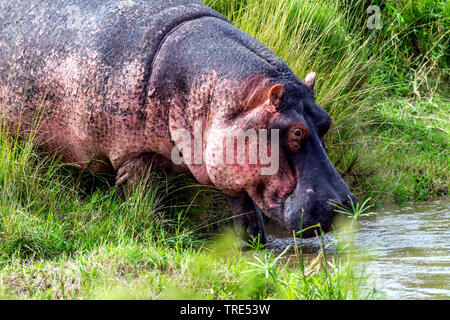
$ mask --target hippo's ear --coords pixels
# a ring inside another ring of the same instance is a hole
[[[273,86],[270,91],[269,93],[269,97],[270,105],[274,108],[275,112],[280,110],[282,106],[282,102],[284,94],[284,86],[280,84],[276,84],[278,85]]]
[[[315,90],[314,89],[316,78],[316,73],[314,72],[310,72],[306,77],[304,82],[311,90]]]

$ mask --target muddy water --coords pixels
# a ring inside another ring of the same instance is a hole
[[[367,278],[367,287],[376,287],[379,298],[394,299],[450,299],[450,203],[449,198],[437,201],[421,203],[411,203],[401,207],[394,207],[378,210],[377,217],[364,218],[358,223],[359,230],[355,237],[355,246],[363,251],[367,259],[365,266]],[[269,237],[271,242],[270,247],[275,251],[281,251],[288,245],[293,245],[292,237],[271,231]],[[308,253],[314,253],[320,250],[316,240],[308,239],[304,244],[304,250]],[[332,252],[332,238],[327,236],[327,241],[331,246],[327,249]]]

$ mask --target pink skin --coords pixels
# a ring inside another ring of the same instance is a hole
[[[44,152],[61,154],[63,161],[92,172],[118,171],[117,183],[129,188],[154,158],[149,157],[141,158],[142,154],[156,154],[156,165],[171,166],[178,172],[189,170],[201,183],[215,186],[227,194],[234,196],[248,194],[263,211],[268,213],[281,208],[281,202],[295,190],[296,180],[285,159],[284,151],[280,149],[280,164],[278,173],[272,176],[260,175],[262,164],[235,164],[207,165],[210,160],[218,149],[216,144],[222,142],[215,134],[209,134],[214,127],[227,131],[239,129],[271,129],[271,124],[279,114],[271,101],[270,90],[273,86],[268,79],[257,77],[250,79],[247,85],[227,83],[224,87],[241,90],[235,94],[241,99],[236,99],[234,107],[244,113],[224,128],[223,113],[205,114],[203,158],[205,162],[201,165],[189,165],[173,166],[170,160],[171,152],[174,145],[171,133],[182,126],[191,129],[187,124],[190,119],[182,118],[185,114],[177,114],[177,100],[173,98],[168,102],[153,98],[151,90],[146,104],[146,122],[144,123],[134,116],[138,107],[138,93],[126,88],[134,88],[138,83],[139,68],[134,68],[132,63],[124,66],[123,71],[124,75],[116,80],[120,83],[128,83],[125,89],[118,88],[110,93],[110,99],[120,105],[120,110],[129,111],[127,116],[117,116],[103,113],[95,108],[87,114],[84,107],[91,102],[96,88],[100,83],[91,82],[91,87],[83,93],[78,88],[82,79],[88,76],[90,69],[102,67],[91,61],[88,66],[79,67],[76,57],[68,57],[63,64],[54,63],[49,58],[47,67],[42,70],[46,76],[39,81],[40,88],[58,92],[61,99],[50,101],[43,105],[44,110],[36,139]],[[192,91],[190,100],[194,105],[202,105],[205,98],[200,92],[214,87],[219,79],[212,73],[198,89]],[[40,106],[35,102],[25,107],[22,113],[22,129],[32,127],[32,120]],[[222,92],[218,90],[215,97],[220,104],[229,102],[229,97],[221,96]],[[15,99],[20,99],[20,95],[11,95],[6,99],[12,106]],[[48,108],[54,111],[49,115],[44,111]],[[18,124],[17,118],[10,117],[13,123]],[[172,105],[168,113],[166,105]],[[222,110],[212,106],[210,110]],[[86,122],[91,125],[86,129]]]
[[[100,75],[105,67],[98,59],[96,52],[91,52],[88,60],[76,55],[69,56],[61,63],[57,56],[48,58],[35,83],[35,89],[39,94],[22,103],[25,85],[12,85],[0,83],[0,94],[0,109],[13,129],[20,127],[21,133],[26,133],[33,127],[37,128],[36,141],[45,152],[61,155],[64,162],[94,172],[107,172],[119,170],[127,162],[147,153],[169,156],[173,145],[170,140],[167,117],[161,117],[161,113],[167,113],[161,105],[154,106],[150,97],[145,111],[145,123],[137,115],[141,109],[139,100],[140,92],[138,88],[143,73],[138,62],[131,61],[123,66],[123,70],[114,78],[110,78],[105,85],[102,78],[93,76],[94,70]],[[115,113],[104,113],[101,107],[106,99],[110,104],[119,106]],[[106,85],[112,88],[103,97],[96,94],[98,88]],[[9,106],[22,105],[21,111],[9,109]],[[51,92],[54,98],[47,99],[45,92]],[[20,69],[21,65],[14,65],[14,68]],[[160,163],[168,163],[161,159]],[[88,111],[87,106],[92,107]]]
[[[200,23],[194,21],[177,26],[177,31],[166,35],[151,63],[151,74],[146,76],[148,52],[142,48],[119,57],[121,62],[112,69],[103,59],[101,51],[94,46],[57,49],[62,43],[56,42],[46,48],[35,45],[29,56],[20,56],[31,40],[25,34],[17,44],[19,54],[11,64],[12,83],[0,82],[0,115],[4,116],[12,130],[19,128],[23,135],[37,129],[35,140],[44,152],[61,156],[63,162],[91,172],[117,172],[117,185],[123,185],[128,189],[153,161],[154,165],[173,167],[176,172],[190,171],[200,183],[214,186],[231,196],[248,194],[263,211],[268,212],[281,208],[282,201],[295,190],[296,182],[295,175],[290,168],[285,154],[288,150],[280,150],[279,171],[271,176],[261,175],[262,164],[233,164],[213,165],[210,161],[220,149],[217,144],[223,143],[214,133],[216,129],[228,131],[254,129],[272,129],[274,121],[281,117],[278,110],[284,87],[267,76],[256,71],[246,79],[229,78],[213,67],[196,76],[191,82],[188,93],[161,86],[169,68],[185,60],[171,61],[175,41],[183,41],[184,34],[196,29]],[[184,129],[193,134],[193,123],[198,120],[203,124],[203,164],[174,165],[171,161],[172,150],[179,141],[175,134],[178,129]],[[32,90],[28,90],[27,76],[32,80]],[[38,62],[29,61],[30,57],[39,57]],[[94,26],[92,32],[96,33],[101,26]],[[32,65],[30,75],[23,73]]]
[[[248,164],[244,165],[223,165],[207,166],[207,173],[213,185],[230,195],[238,196],[247,193],[263,211],[268,212],[280,207],[282,201],[290,194],[294,191],[296,185],[296,181],[283,155],[281,155],[279,172],[271,176],[265,176],[261,175],[261,164],[252,165]],[[214,152],[211,148],[207,148],[206,153]]]
[[[285,151],[280,148],[279,168],[278,172],[271,176],[260,175],[262,166],[258,160],[258,164],[248,164],[249,145],[247,140],[247,153],[246,165],[233,164],[211,165],[211,160],[218,151],[216,150],[222,150],[216,143],[221,143],[222,139],[215,134],[210,135],[206,132],[206,146],[204,150],[205,162],[204,166],[207,168],[202,172],[208,175],[208,179],[213,185],[229,195],[237,196],[248,194],[258,206],[262,210],[270,217],[273,211],[280,210],[283,202],[295,189],[296,185],[296,180],[294,174],[287,163]],[[246,110],[243,114],[223,129],[224,132],[234,132],[238,129],[246,130],[249,129],[271,129],[273,121],[280,116],[271,100],[271,94],[270,90],[273,85],[269,85],[266,81],[262,81],[265,87],[262,89],[257,87],[251,90],[252,102],[259,104],[255,106],[250,103],[250,110]],[[223,123],[220,116],[216,119],[217,123]],[[269,142],[268,150],[271,150]],[[260,96],[255,98],[255,94]],[[214,124],[215,119],[211,120]],[[223,157],[225,160],[225,153]]]
[[[23,132],[30,130],[37,113],[42,114],[36,139],[42,150],[51,154],[60,154],[64,162],[95,172],[118,171],[117,183],[129,188],[153,159],[157,165],[171,166],[178,172],[189,170],[201,183],[215,186],[227,194],[234,196],[248,194],[267,215],[280,208],[285,198],[295,190],[296,180],[285,158],[285,151],[280,149],[279,172],[272,176],[260,175],[262,165],[246,164],[242,165],[234,164],[208,165],[217,150],[217,143],[223,143],[215,134],[209,134],[217,129],[228,131],[254,129],[270,129],[274,120],[278,118],[276,93],[272,92],[276,84],[261,76],[254,77],[246,83],[221,82],[213,72],[191,91],[188,106],[179,104],[176,96],[167,101],[159,99],[150,87],[145,109],[145,122],[136,116],[140,109],[138,88],[142,70],[133,61],[123,66],[122,74],[109,80],[112,89],[105,98],[120,107],[115,114],[101,112],[104,97],[95,96],[96,88],[102,85],[101,80],[91,76],[91,70],[100,70],[105,67],[96,60],[96,52],[90,52],[91,59],[88,63],[76,56],[69,56],[60,64],[56,58],[49,58],[36,85],[40,92],[52,92],[57,99],[48,100],[42,105],[42,97],[34,97],[23,107],[21,115],[8,114],[6,107],[7,118],[16,128],[22,116],[21,128]],[[186,128],[192,133],[192,121],[201,119],[203,124],[203,164],[174,166],[170,162],[171,152],[177,141],[172,141],[174,129]],[[15,87],[12,94],[3,98],[2,106],[15,105],[22,99],[22,89]],[[217,106],[207,105],[210,109],[204,110],[197,107],[206,105],[205,101],[214,88],[214,102]],[[231,111],[241,114],[231,122],[223,120]],[[196,110],[195,118],[186,118],[185,109]],[[83,91],[85,79],[91,79],[88,88]],[[234,92],[236,99],[230,101],[230,92]],[[145,162],[141,155],[150,154],[157,157],[144,157]],[[86,105],[94,106],[87,113]]]

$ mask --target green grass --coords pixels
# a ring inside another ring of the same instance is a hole
[[[262,252],[253,255],[245,255],[237,249],[224,256],[192,249],[150,245],[127,244],[116,246],[105,246],[88,253],[52,260],[39,261],[17,260],[2,268],[0,279],[3,291],[0,295],[5,298],[34,299],[275,299],[346,299],[365,298],[359,292],[358,283],[348,266],[326,265],[328,271],[314,270],[304,275],[299,267],[293,267],[289,261],[277,261],[273,254]]]
[[[355,141],[348,143],[343,143],[337,148],[331,149],[329,153],[332,159],[341,158],[335,163],[344,178],[351,186],[353,190],[362,200],[369,197],[378,203],[403,203],[409,201],[426,201],[448,196],[449,167],[448,138],[449,126],[448,115],[450,110],[448,101],[438,97],[427,99],[395,98],[386,98],[376,104],[376,108]]]
[[[450,61],[449,56],[450,22],[450,5],[448,1],[421,0],[397,0],[383,2],[386,19],[383,27],[380,31],[380,39],[386,43],[386,53],[378,70],[380,75],[378,80],[392,86],[391,92],[407,96],[423,97],[434,91],[442,89],[441,94],[448,96],[448,88]],[[378,51],[377,46],[373,48]]]
[[[379,104],[372,130],[376,135],[370,144],[365,145],[363,149],[367,155],[360,160],[375,164],[377,160],[381,165],[372,165],[374,172],[373,176],[362,181],[361,187],[366,189],[368,194],[386,203],[391,202],[400,203],[411,200],[432,200],[448,195],[449,167],[449,135],[449,103],[436,98],[427,100],[391,99]]]
[[[214,207],[207,199],[220,206],[217,191],[192,184],[186,185],[186,178],[178,176],[167,176],[164,172],[157,170],[135,187],[132,193],[125,200],[117,196],[112,187],[115,177],[87,175],[64,166],[58,161],[40,154],[34,145],[32,136],[24,140],[7,134],[0,128],[0,272],[0,297],[7,299],[109,299],[113,298],[166,299],[263,299],[276,298],[299,299],[336,299],[359,298],[361,293],[351,264],[342,260],[333,260],[331,264],[321,263],[312,272],[305,267],[310,261],[296,257],[285,259],[257,247],[251,251],[242,251],[234,235],[223,230],[222,235],[212,236],[212,232],[226,222],[226,212],[208,214]],[[297,266],[292,267],[292,261],[297,261]]]
[[[293,256],[289,259],[257,247],[250,251],[242,251],[234,235],[225,231],[213,237],[207,234],[214,229],[213,223],[199,224],[195,213],[201,205],[207,212],[209,205],[194,199],[206,192],[208,198],[215,198],[215,191],[192,185],[186,186],[180,177],[154,173],[148,177],[125,199],[116,196],[109,184],[109,177],[82,176],[79,172],[63,167],[60,163],[41,156],[34,147],[32,140],[20,141],[15,137],[7,137],[2,133],[0,140],[2,151],[0,158],[0,178],[2,190],[0,194],[0,297],[11,299],[106,299],[114,298],[165,299],[342,299],[363,297],[352,264],[341,259],[333,259],[331,263],[315,263],[315,270],[308,270],[309,260]],[[191,205],[175,205],[172,200],[181,197],[192,200]],[[215,218],[215,224],[223,224],[223,213]]]
[[[316,257],[306,257],[300,248],[280,256],[256,246],[250,251],[241,250],[236,239],[224,229],[229,220],[222,195],[215,190],[199,186],[191,177],[170,175],[156,169],[125,199],[116,196],[113,187],[114,177],[83,174],[39,153],[32,142],[32,137],[21,141],[0,129],[0,298],[40,299],[148,298],[255,299],[343,299],[376,297],[360,289],[361,281],[351,257],[344,254],[352,242],[336,239],[334,255],[327,258],[323,248]],[[369,1],[355,0],[292,1],[268,0],[207,0],[207,4],[223,13],[238,27],[261,41],[283,59],[301,79],[310,71],[317,71],[316,100],[333,116],[333,127],[327,137],[328,154],[342,176],[362,201],[371,197],[376,204],[431,199],[448,195],[448,133],[449,129],[448,70],[448,36],[449,6],[446,2],[423,0],[373,1],[382,8],[382,30],[368,30],[365,26]]]

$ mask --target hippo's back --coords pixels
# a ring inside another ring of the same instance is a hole
[[[220,14],[207,7],[200,0],[111,0],[107,1],[93,0],[71,0],[67,1],[41,0],[3,0],[0,4],[0,40],[2,46],[17,47],[29,50],[35,48],[53,50],[57,47],[64,46],[65,50],[86,47],[92,47],[99,51],[107,62],[116,64],[121,61],[108,61],[121,50],[126,49],[131,53],[146,46],[157,45],[167,31],[182,22],[204,16],[215,16],[223,18]],[[4,48],[0,52],[5,55]]]
[[[63,152],[63,158],[67,161],[83,163],[90,157],[114,158],[104,147],[114,148],[114,144],[128,143],[127,148],[137,150],[145,135],[145,126],[148,110],[144,109],[147,96],[147,83],[151,73],[152,61],[166,35],[183,23],[203,17],[214,17],[225,20],[223,16],[206,6],[199,0],[66,0],[62,1],[46,0],[1,0],[0,5],[0,112],[14,124],[20,114],[22,127],[27,129],[36,117],[35,109],[45,100],[46,104],[43,119],[41,142],[45,142],[43,148],[50,152],[66,147],[71,150],[70,154]]]
[[[3,0],[0,4],[0,79],[5,80],[4,77],[11,67],[11,62],[37,70],[45,68],[50,58],[59,62],[70,54],[92,62],[100,63],[114,72],[121,69],[124,64],[141,59],[142,63],[150,63],[161,41],[168,32],[183,22],[205,16],[224,17],[207,7],[199,0],[68,0],[64,1],[44,0]]]

